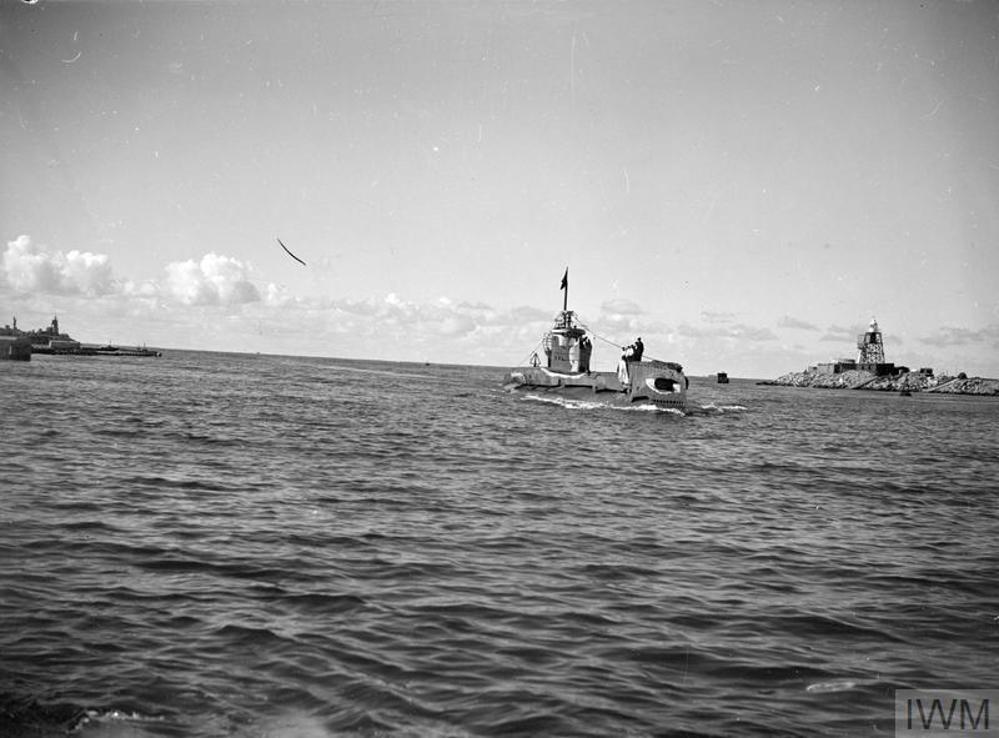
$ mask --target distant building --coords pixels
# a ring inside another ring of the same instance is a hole
[[[0,336],[18,336],[23,334],[17,327],[17,320],[15,315],[13,318],[13,326],[6,324],[0,331]]]
[[[855,360],[847,358],[836,359],[836,362],[821,363],[816,366],[818,372],[825,374],[839,374],[848,371],[857,369],[857,364]]]
[[[81,344],[67,334],[61,333],[57,316],[54,316],[49,326],[42,329],[24,331],[18,328],[16,316],[13,320],[13,325],[5,325],[0,331],[0,336],[26,340],[36,353],[74,353],[80,350]]]

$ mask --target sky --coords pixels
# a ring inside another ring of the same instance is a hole
[[[0,5],[0,323],[40,329],[57,314],[62,328],[80,341],[189,349],[508,366],[524,364],[562,306],[561,277],[569,268],[569,304],[595,335],[595,368],[613,368],[622,347],[642,335],[648,357],[681,362],[689,373],[767,378],[856,353],[856,337],[876,317],[889,362],[999,378],[999,4],[983,0],[824,0],[695,0],[534,2],[390,1],[4,0]],[[288,257],[277,238],[307,264]]]

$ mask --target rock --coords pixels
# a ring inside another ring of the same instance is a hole
[[[890,376],[876,376],[869,372],[858,370],[851,370],[837,374],[819,372],[813,368],[800,372],[794,372],[783,375],[776,379],[759,383],[767,385],[837,389],[857,389],[873,391],[900,392],[931,392],[973,395],[999,395],[999,379],[993,379],[977,377],[967,378],[962,372],[957,378],[928,376],[917,372],[911,372]]]
[[[917,372],[909,372],[898,375],[877,377],[858,389],[899,392],[903,391],[914,392],[926,391],[938,385],[940,379],[924,375]]]
[[[844,389],[853,388],[874,379],[874,375],[869,372],[857,370],[851,370],[837,374],[819,372],[813,369],[809,369],[802,372],[797,372],[786,374],[768,383],[780,386],[809,387],[835,389]]]
[[[994,396],[999,394],[999,379],[976,377],[967,378],[960,375],[956,378],[942,383],[929,391],[938,393]]]

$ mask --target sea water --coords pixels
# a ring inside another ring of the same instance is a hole
[[[692,378],[689,415],[502,390],[503,369],[169,351],[159,359],[41,356],[0,366],[0,734],[105,736],[892,735],[894,689],[999,687],[999,431],[999,400],[767,387]]]

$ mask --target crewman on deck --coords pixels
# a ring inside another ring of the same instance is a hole
[[[638,337],[635,343],[627,347],[623,347],[623,352],[622,359],[627,362],[637,361],[641,361],[644,350],[644,345],[640,336]]]

